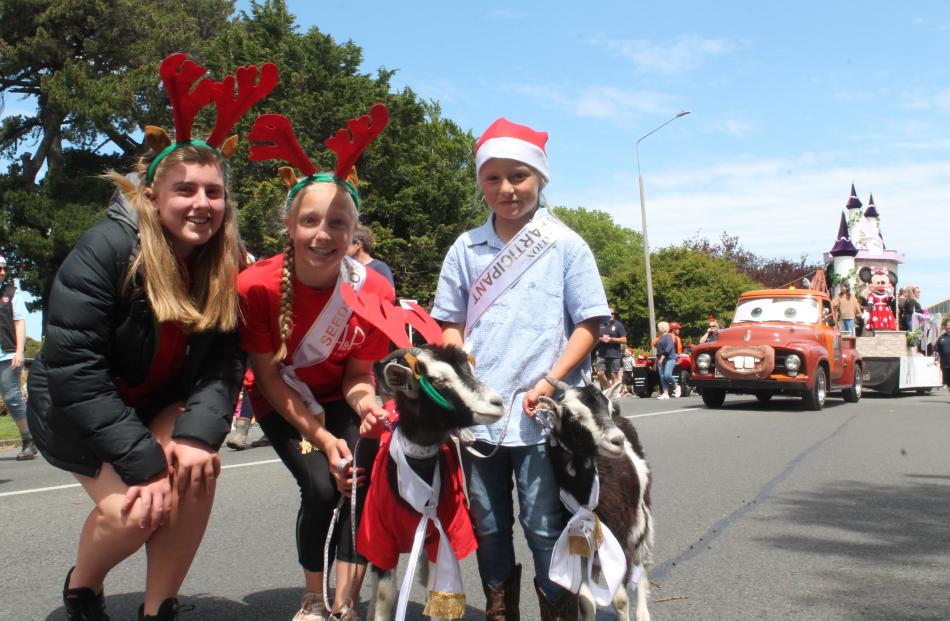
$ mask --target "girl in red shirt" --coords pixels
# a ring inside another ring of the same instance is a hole
[[[394,291],[383,277],[347,256],[358,220],[355,179],[339,166],[334,174],[318,173],[307,158],[292,160],[297,150],[288,157],[307,175],[298,182],[292,169],[281,169],[281,176],[291,189],[284,208],[287,241],[284,253],[256,263],[240,274],[238,284],[243,314],[241,344],[248,353],[255,380],[248,393],[260,426],[300,487],[301,499],[297,523],[298,558],[304,572],[306,591],[294,621],[324,621],[328,615],[323,599],[323,550],[334,506],[342,493],[348,494],[354,475],[364,481],[379,443],[365,438],[358,445],[354,469],[351,465],[361,428],[368,432],[386,413],[377,403],[371,365],[388,353],[389,339],[372,325],[357,317],[338,297],[339,284],[349,282],[365,288],[392,304]],[[348,501],[337,526],[337,586],[333,610],[340,619],[355,619],[350,596],[358,592],[366,561],[357,555],[350,535],[350,518]],[[277,114],[260,116],[250,136],[251,140],[280,141],[293,132],[287,120]],[[256,145],[251,150],[251,159],[270,159],[274,145],[262,156],[263,147]],[[366,485],[358,491],[357,514],[361,509]],[[374,130],[380,128],[374,115]]]

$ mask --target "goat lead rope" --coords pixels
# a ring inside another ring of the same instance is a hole
[[[481,459],[487,459],[493,457],[500,449],[506,436],[511,417],[511,407],[517,394],[523,390],[527,391],[532,388],[522,387],[512,393],[512,395],[506,405],[506,411],[504,424],[500,435],[497,442],[488,454],[483,454],[474,449],[470,444],[464,444],[458,431],[455,432],[461,446],[463,446],[467,452],[476,458]]]
[[[322,585],[324,605],[327,612],[332,616],[333,612],[328,599],[329,575],[329,552],[335,528],[342,508],[346,500],[346,496],[342,493],[333,511],[324,547],[323,562],[323,576]],[[355,553],[357,528],[356,511],[357,495],[356,497],[357,486],[356,457],[362,437],[360,437],[355,444],[353,452],[353,458],[350,462],[353,471],[350,500],[350,531],[353,548]],[[356,568],[354,567],[351,579],[349,598],[344,603],[343,608],[346,608],[348,601],[351,608],[355,608],[354,592],[356,584]],[[346,462],[341,462],[345,470]]]

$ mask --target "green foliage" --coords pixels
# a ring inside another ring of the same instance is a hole
[[[25,341],[24,354],[25,358],[36,358],[42,346],[42,341],[34,339],[28,336],[27,336]]]
[[[0,441],[12,441],[21,439],[19,431],[11,417],[6,414],[5,406],[0,401],[0,412],[4,413],[0,417]]]

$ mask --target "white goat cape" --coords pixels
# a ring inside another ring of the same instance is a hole
[[[549,569],[549,579],[573,593],[578,593],[585,577],[582,564],[586,562],[586,572],[587,584],[598,605],[606,606],[611,603],[613,596],[622,584],[626,568],[626,560],[623,550],[615,536],[604,524],[600,522],[600,530],[602,534],[602,542],[599,546],[595,538],[596,518],[593,512],[599,502],[599,475],[595,474],[589,499],[586,505],[582,505],[569,493],[561,488],[560,497],[565,506],[573,515],[559,537],[554,548]],[[587,541],[588,547],[592,552],[589,557],[571,553],[569,541],[571,537],[581,537]],[[592,577],[594,564],[599,565],[607,587],[599,585]]]

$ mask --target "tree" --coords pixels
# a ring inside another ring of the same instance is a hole
[[[794,282],[816,270],[821,265],[809,263],[804,253],[796,260],[784,258],[764,258],[742,248],[737,237],[723,232],[718,242],[712,242],[706,238],[695,237],[684,242],[684,246],[716,258],[724,258],[735,262],[740,272],[745,274],[765,288],[780,288]]]
[[[32,151],[22,153],[16,175],[22,187],[30,187],[45,164],[51,172],[64,165],[63,140],[79,148],[99,150],[95,145],[111,141],[125,154],[135,153],[141,145],[130,135],[147,123],[164,125],[169,116],[155,76],[158,61],[171,52],[185,50],[195,53],[225,25],[234,5],[233,0],[194,0],[184,3],[167,0],[155,0],[145,3],[134,0],[0,0],[0,89],[4,102],[14,95],[36,104],[34,113],[8,116],[0,127],[0,155],[13,160],[25,145],[31,145]]]

